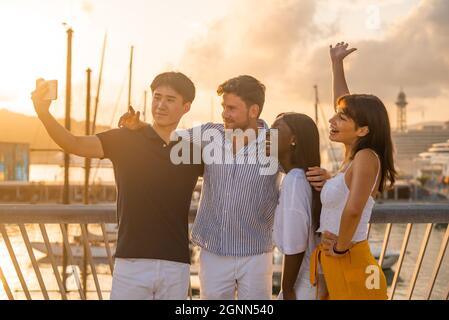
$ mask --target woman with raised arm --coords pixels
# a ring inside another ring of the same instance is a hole
[[[384,273],[372,255],[367,239],[369,223],[376,195],[385,189],[387,183],[394,184],[396,174],[393,161],[393,151],[388,113],[382,101],[376,96],[365,94],[349,94],[344,74],[343,59],[356,49],[348,49],[348,44],[340,43],[329,49],[333,68],[333,84],[336,113],[330,120],[330,140],[345,145],[345,158],[338,173],[326,182],[321,193],[322,208],[319,231],[322,235],[321,244],[314,252],[311,261],[311,283],[316,286],[319,266],[321,265],[330,299],[370,299],[387,299],[387,286]]]

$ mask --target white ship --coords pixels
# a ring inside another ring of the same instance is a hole
[[[449,140],[446,142],[433,144],[426,152],[420,153],[417,162],[421,164],[421,172],[425,171],[438,175],[449,176]]]

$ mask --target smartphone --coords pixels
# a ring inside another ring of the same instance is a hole
[[[58,81],[56,80],[49,80],[40,79],[36,80],[36,88],[38,88],[44,84],[47,83],[49,89],[47,93],[44,97],[44,100],[55,100],[57,99],[58,89]]]

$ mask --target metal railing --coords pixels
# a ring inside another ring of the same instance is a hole
[[[0,205],[0,232],[22,290],[27,300],[32,298],[25,277],[8,233],[7,226],[17,225],[39,285],[40,290],[44,299],[49,299],[49,295],[27,231],[26,224],[37,224],[41,234],[59,291],[61,299],[68,299],[65,279],[65,269],[62,276],[58,268],[54,251],[54,247],[50,242],[46,225],[59,225],[64,255],[66,255],[68,262],[67,266],[72,269],[70,273],[74,276],[80,299],[86,299],[87,288],[81,286],[80,275],[76,268],[67,226],[76,224],[81,232],[80,238],[84,252],[85,261],[89,263],[97,294],[99,299],[103,299],[103,296],[89,242],[88,224],[96,224],[100,226],[111,275],[113,271],[113,256],[106,229],[106,223],[112,223],[116,222],[115,213],[115,206],[109,205],[105,206],[101,205],[90,206],[78,205]],[[5,292],[9,299],[15,298],[0,265],[0,275]],[[87,272],[82,275],[87,277]]]
[[[5,247],[4,253],[0,258],[0,279],[3,285],[4,297],[11,299],[105,299],[114,266],[113,259],[114,245],[108,235],[105,224],[116,223],[116,206],[112,205],[0,205],[0,233],[2,238],[1,245]],[[414,299],[416,289],[425,264],[432,274],[425,279],[425,289],[421,295],[422,299],[449,299],[449,259],[444,259],[449,240],[449,228],[444,224],[444,235],[433,241],[438,248],[431,258],[430,264],[426,260],[435,226],[449,222],[449,204],[385,203],[375,205],[369,230],[370,238],[383,237],[378,263],[384,265],[392,238],[393,226],[405,225],[404,235],[396,240],[402,243],[389,290],[389,299],[394,299],[397,294],[398,283],[404,288],[405,284],[400,275],[406,260],[412,258],[412,269],[406,293],[402,295],[403,299]],[[30,229],[34,238],[40,238],[51,268],[44,275],[42,263],[37,260],[35,244],[30,238]],[[411,244],[417,246],[418,240],[413,240],[417,235],[411,235],[414,229],[419,231],[421,238],[419,249],[409,251]],[[75,289],[67,288],[65,267],[70,268],[68,273],[75,283]],[[103,251],[105,259],[101,262],[94,258],[92,252],[93,248]],[[67,261],[62,267],[62,271],[57,267],[62,251]],[[82,272],[78,272],[80,256],[84,265]],[[98,234],[92,239],[91,230],[96,230]],[[56,244],[49,241],[56,238],[62,240]],[[437,284],[440,289],[437,297],[434,291]],[[102,281],[99,275],[98,268],[103,270]],[[74,250],[76,250],[78,260],[75,261]],[[31,277],[38,281],[30,284]],[[19,245],[25,248],[18,253]],[[191,214],[195,214],[195,208],[191,208]],[[49,236],[47,228],[52,228]],[[92,280],[86,281],[90,274]],[[8,273],[4,270],[8,264]],[[28,268],[28,272],[24,272],[23,268]],[[57,256],[54,250],[59,250]],[[87,265],[91,268],[89,273]]]

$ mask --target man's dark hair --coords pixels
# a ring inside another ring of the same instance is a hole
[[[251,105],[256,104],[259,106],[259,116],[261,114],[265,100],[265,93],[266,89],[265,85],[252,76],[246,75],[242,75],[237,77],[230,79],[220,85],[217,90],[217,94],[220,96],[226,93],[232,93],[238,96],[246,103],[247,107],[250,107]]]
[[[187,76],[182,73],[178,72],[166,72],[160,74],[156,76],[151,84],[151,89],[153,93],[156,88],[163,86],[168,86],[173,89],[183,97],[183,103],[189,102],[193,102],[195,95],[195,88],[194,84]]]

